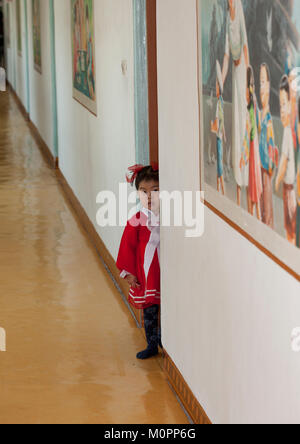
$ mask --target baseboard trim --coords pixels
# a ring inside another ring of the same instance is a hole
[[[190,416],[195,424],[204,425],[211,425],[212,423],[208,417],[205,411],[200,404],[184,379],[182,375],[168,354],[166,350],[164,350],[164,369],[167,375],[169,381],[179,398],[187,412]]]
[[[11,92],[22,114],[26,121],[29,121],[30,119],[29,115],[22,102],[12,86],[8,81],[7,84],[7,90]]]
[[[37,128],[30,118],[29,119],[28,123],[32,134],[38,145],[42,154],[50,166],[55,169],[58,169],[58,158],[53,156],[53,155],[47,144],[45,142],[41,136]]]
[[[50,149],[46,143],[41,136],[39,131],[35,125],[31,120],[29,115],[20,99],[11,84],[8,81],[8,89],[12,94],[14,99],[24,118],[27,122],[29,126],[31,132],[42,154],[46,160],[49,165],[54,168],[58,168],[58,158],[53,155]]]

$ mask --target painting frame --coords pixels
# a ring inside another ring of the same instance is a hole
[[[98,112],[96,78],[96,66],[95,39],[94,0],[70,0],[71,14],[71,40],[72,62],[72,87],[73,99],[75,100],[97,118]]]
[[[201,6],[202,0],[195,0],[196,5],[197,23],[197,59],[198,81],[199,119],[200,183],[200,188],[204,193],[206,207],[214,213],[270,258],[297,280],[300,281],[300,250],[295,246],[291,244],[277,232],[271,229],[260,221],[254,219],[253,216],[226,197],[222,196],[211,184],[208,184],[205,178],[205,168],[206,168],[204,155],[205,145],[204,135],[207,130],[204,124],[204,108],[202,50],[202,25]]]
[[[32,22],[32,33],[33,55],[33,61],[34,69],[40,74],[42,74],[42,56],[41,33],[41,9],[40,0],[31,0]]]
[[[22,8],[21,4],[21,0],[16,0],[16,19],[17,39],[17,52],[20,57],[22,57],[23,53],[22,36],[22,13],[21,8]]]
[[[10,2],[6,3],[6,40],[6,44],[7,48],[11,48],[11,21],[10,16],[11,18]]]

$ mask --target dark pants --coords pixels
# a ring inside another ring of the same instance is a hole
[[[144,309],[144,323],[147,341],[149,347],[153,348],[158,347],[161,343],[161,329],[159,323],[159,315],[160,305],[155,305],[148,308]]]

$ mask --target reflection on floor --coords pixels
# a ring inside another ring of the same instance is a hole
[[[144,346],[144,339],[124,304],[86,235],[77,222],[58,184],[54,171],[47,166],[39,152],[27,126],[12,97],[8,93],[0,95],[0,280],[1,284],[0,305],[0,324],[7,332],[7,351],[0,354],[0,423],[101,423],[118,424],[143,423],[166,424],[187,423],[187,419],[169,386],[161,367],[161,358],[143,362],[136,361],[134,354]]]

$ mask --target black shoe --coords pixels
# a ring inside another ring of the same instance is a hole
[[[141,360],[145,360],[158,355],[159,354],[158,349],[158,347],[148,347],[147,349],[137,354],[137,359]]]

